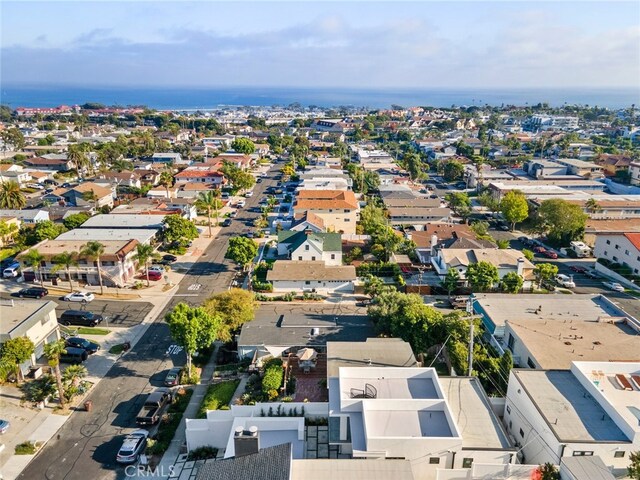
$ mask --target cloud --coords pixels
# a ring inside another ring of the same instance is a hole
[[[396,87],[431,87],[624,86],[633,85],[640,76],[640,28],[612,29],[596,33],[560,24],[549,16],[532,11],[524,13],[517,24],[497,19],[491,34],[482,36],[483,41],[476,41],[476,32],[446,32],[433,21],[417,17],[384,21],[365,26],[339,15],[329,15],[305,22],[267,31],[226,34],[191,28],[157,31],[153,41],[137,42],[115,36],[112,29],[98,28],[78,36],[69,44],[59,48],[40,46],[10,46],[2,49],[3,82],[38,82],[94,85],[291,86]]]

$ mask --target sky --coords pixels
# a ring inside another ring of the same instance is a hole
[[[207,87],[238,86],[282,87],[429,88],[633,87],[640,84],[640,2],[592,1],[469,1],[357,2],[311,1],[284,2],[148,1],[126,2],[50,1],[0,1],[0,80],[3,84],[108,86]]]

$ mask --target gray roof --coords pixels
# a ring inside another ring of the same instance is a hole
[[[616,478],[610,471],[599,456],[566,456],[561,459],[560,473],[566,470],[571,474],[571,478],[575,480],[613,480]]]
[[[290,480],[291,460],[291,443],[261,449],[258,453],[221,460],[208,460],[199,470],[196,480],[221,480],[240,479],[244,478],[254,480]]]
[[[327,342],[327,377],[338,377],[339,367],[365,367],[369,366],[410,367],[416,367],[416,359],[409,343],[397,338],[367,338],[365,342]]]
[[[268,271],[267,276],[267,281],[305,281],[309,280],[342,281],[352,281],[356,279],[356,271],[354,266],[326,266],[323,261],[300,261],[278,260],[273,265],[273,269]]]
[[[47,220],[49,216],[47,211],[43,209],[25,209],[21,210],[11,209],[2,209],[0,212],[0,217],[14,217],[20,220],[32,220],[42,213],[46,214]]]
[[[149,244],[158,232],[154,229],[136,228],[82,228],[84,225],[79,228],[75,228],[60,235],[55,240],[83,240],[87,241],[126,240],[130,240],[134,239],[143,244]]]
[[[121,214],[101,214],[90,218],[82,226],[82,228],[108,228],[161,229],[163,226],[164,215],[151,215],[137,214],[133,215]]]
[[[328,342],[364,342],[367,338],[375,335],[372,323],[369,319],[364,308],[359,308],[348,311],[338,309],[336,305],[321,304],[309,305],[270,305],[266,304],[260,306],[253,321],[244,324],[238,341],[239,346],[279,346],[283,347],[324,345]],[[319,328],[319,334],[312,337],[310,333],[312,328]]]
[[[57,304],[53,301],[41,300],[2,300],[0,320],[0,340],[4,341],[13,338],[24,336],[26,332],[56,308]]]
[[[439,207],[441,202],[439,198],[431,198],[415,196],[406,198],[395,198],[388,196],[383,198],[384,205],[388,208],[406,208],[410,209],[421,208],[434,208]]]

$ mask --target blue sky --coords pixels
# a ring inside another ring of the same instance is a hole
[[[205,86],[413,87],[525,88],[534,87],[602,87],[635,86],[640,82],[640,2],[589,1],[415,2],[244,2],[185,1],[91,2],[1,2],[1,81],[6,84],[26,83],[95,86]]]

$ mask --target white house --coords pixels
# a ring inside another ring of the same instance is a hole
[[[514,249],[499,249],[495,248],[471,249],[462,249],[452,248],[450,249],[439,249],[435,255],[431,257],[431,262],[439,276],[444,277],[449,269],[453,268],[457,270],[461,279],[465,279],[467,269],[469,265],[484,261],[492,264],[497,267],[500,280],[507,274],[513,272],[517,273],[526,281],[533,279],[533,271],[535,267],[532,263],[523,256],[521,252]]]
[[[354,283],[357,277],[355,267],[349,265],[345,266],[328,266],[322,261],[279,260],[274,263],[273,268],[267,272],[267,281],[272,282],[274,292],[289,292],[293,291],[304,292],[330,293],[339,292],[350,293],[354,291]]]
[[[342,265],[342,251],[341,234],[337,233],[317,233],[310,231],[297,231],[283,230],[278,233],[278,255],[286,255],[290,260],[305,261],[324,261],[326,266],[338,266]]]
[[[640,275],[640,233],[614,233],[600,232],[596,237],[594,249],[594,257],[600,258],[624,265],[631,269],[634,275]]]
[[[630,183],[633,185],[640,186],[640,162],[631,162],[628,169],[630,177]]]

